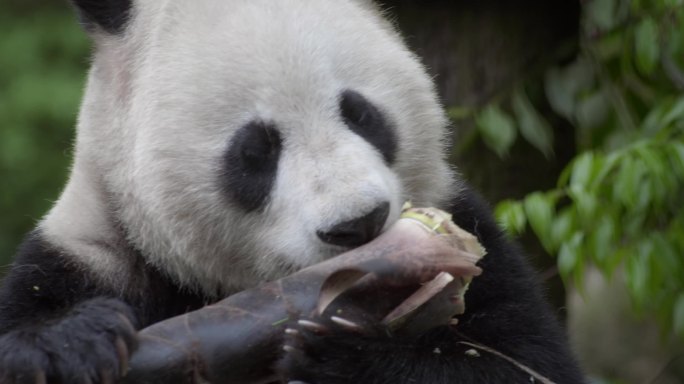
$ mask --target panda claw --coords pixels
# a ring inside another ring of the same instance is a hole
[[[316,333],[324,333],[328,331],[328,328],[318,323],[308,320],[298,320],[298,325]]]
[[[285,331],[285,335],[298,336],[300,332],[295,329],[290,328],[286,328]]]
[[[100,384],[114,384],[114,380],[113,375],[112,375],[110,370],[102,370],[100,376]]]
[[[331,316],[331,321],[338,325],[342,326],[342,327],[355,332],[361,332],[363,331],[363,327],[356,323],[346,319],[336,316]]]
[[[287,353],[290,354],[295,353],[298,351],[297,348],[294,347],[289,345],[285,345],[281,348]]]
[[[43,370],[39,370],[36,372],[35,379],[35,384],[47,384],[47,380],[45,371]]]
[[[119,360],[119,371],[121,376],[125,375],[128,370],[128,362],[130,357],[128,348],[125,342],[121,337],[117,337],[115,344],[116,350]]]
[[[128,317],[122,313],[117,313],[118,317],[121,319],[122,323],[126,329],[127,332],[131,334],[135,334],[136,332],[136,328]]]

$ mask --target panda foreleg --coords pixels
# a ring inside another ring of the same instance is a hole
[[[282,382],[287,384],[298,383],[310,384],[325,383],[348,383],[355,379],[359,373],[353,369],[359,366],[353,357],[362,357],[363,353],[358,350],[367,340],[371,340],[375,338],[382,332],[381,328],[361,324],[347,319],[335,317],[325,318],[321,316],[313,318],[301,318],[289,324],[285,331],[283,357],[277,366]]]
[[[416,338],[394,336],[382,327],[365,327],[360,331],[330,319],[317,318],[307,320],[304,326],[301,321],[289,326],[285,339],[284,356],[278,367],[282,382],[286,384],[301,382],[308,384],[347,384],[352,383],[375,384],[411,384],[484,383],[516,383],[529,382],[529,375],[502,367],[501,362],[484,355],[474,356],[468,352],[470,347],[460,344],[457,333],[447,327],[441,327]]]
[[[112,383],[125,372],[128,360],[137,343],[134,316],[129,306],[118,299],[98,297],[77,304],[64,316],[36,324],[21,326],[0,336],[0,384],[40,384],[57,382],[64,383]]]
[[[328,319],[317,318],[306,321],[318,324],[318,327],[291,325],[285,337],[284,355],[278,367],[282,383],[329,384],[436,384],[529,383],[540,382],[523,369],[497,355],[473,348],[471,343],[455,328],[447,326],[436,328],[418,337],[393,336],[390,331],[380,327],[364,327],[362,332]],[[515,350],[529,352],[529,359],[540,359],[534,352],[544,348],[545,341],[537,341],[539,345],[524,346],[525,340],[518,340]],[[581,383],[574,375],[569,375],[566,381],[560,380],[556,383]]]
[[[39,230],[28,236],[20,248],[12,268],[0,284],[0,384],[85,383],[110,383],[118,377],[136,345],[135,327],[141,324],[132,306],[117,297],[116,291],[107,288],[84,266],[76,263],[77,259],[47,242]]]

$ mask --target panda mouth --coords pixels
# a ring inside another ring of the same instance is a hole
[[[376,206],[373,210],[359,217],[346,221],[337,224],[328,230],[316,232],[317,236],[323,243],[344,248],[347,250],[355,248],[365,244],[377,237],[381,232],[387,220],[390,210],[390,203],[386,201]]]

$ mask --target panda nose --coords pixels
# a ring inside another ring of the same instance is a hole
[[[365,244],[379,235],[389,214],[390,202],[383,202],[369,213],[361,217],[340,223],[326,231],[317,231],[317,236],[324,242],[329,244],[347,247],[356,247]]]

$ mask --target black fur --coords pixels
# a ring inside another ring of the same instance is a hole
[[[392,164],[395,160],[397,149],[397,139],[394,131],[379,109],[359,93],[351,90],[345,90],[340,97],[340,105],[341,115],[345,123],[354,132],[366,140],[380,151],[387,164]]]
[[[29,236],[20,249],[13,267],[0,288],[0,384],[35,384],[36,372],[43,371],[49,383],[99,383],[104,375],[119,376],[119,358],[114,345],[119,337],[131,351],[135,346],[134,328],[142,327],[169,317],[199,308],[210,300],[182,290],[169,279],[140,260],[129,280],[130,287],[109,287],[93,278],[84,267],[68,261],[68,257],[42,240],[41,233],[35,232]]]
[[[417,338],[395,337],[381,327],[371,328],[360,334],[340,327],[328,319],[317,318],[311,320],[325,325],[330,331],[317,334],[294,323],[290,325],[299,331],[298,336],[289,336],[287,343],[298,348],[283,358],[279,366],[280,371],[285,379],[313,384],[442,384],[465,383],[473,384],[502,383],[510,384],[535,382],[530,375],[515,365],[493,354],[483,351],[473,354],[471,346],[458,343],[462,341],[485,345],[503,353],[559,384],[577,384],[585,382],[567,346],[563,332],[551,309],[546,304],[535,276],[517,248],[506,239],[495,223],[486,204],[475,193],[465,190],[455,202],[451,210],[458,225],[478,236],[488,253],[480,263],[484,273],[474,280],[466,295],[466,312],[459,319],[458,326],[437,328]]]
[[[254,211],[265,204],[275,181],[282,144],[281,136],[274,124],[259,121],[255,121],[244,126],[233,136],[223,158],[221,181],[225,191],[229,198],[247,211]]]
[[[40,324],[34,318],[33,325],[26,324],[0,337],[0,383],[32,384],[40,382],[37,378],[43,375],[51,383],[76,383],[101,382],[117,378],[121,375],[122,360],[128,358],[127,351],[120,356],[116,347],[117,339],[126,345],[126,351],[133,350],[136,344],[135,329],[132,325],[135,319],[129,306],[119,300],[102,298],[97,298],[81,302],[63,313],[64,317]]]
[[[72,0],[72,2],[77,9],[81,21],[86,28],[91,30],[97,25],[107,32],[113,34],[121,34],[125,29],[126,25],[129,20],[132,7],[132,0]]]
[[[370,212],[360,217],[334,225],[333,227],[323,231],[317,231],[317,236],[323,241],[330,244],[351,248],[360,246],[370,241],[379,235],[386,221],[389,214],[390,206],[389,202],[383,202]]]

